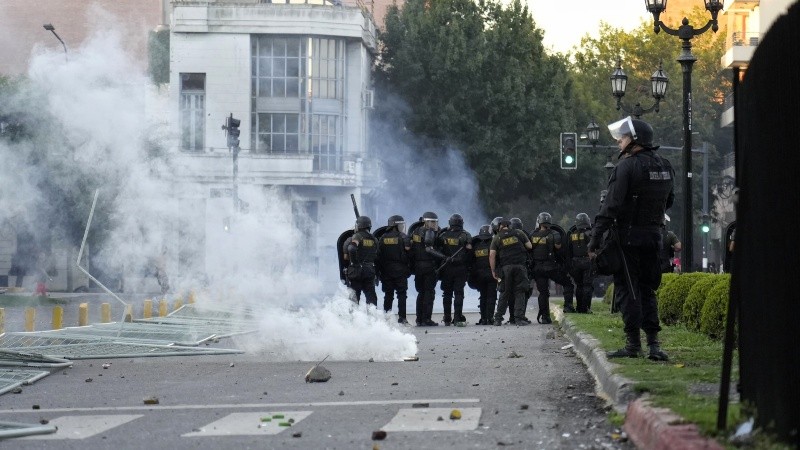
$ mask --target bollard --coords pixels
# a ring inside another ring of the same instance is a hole
[[[89,321],[88,320],[88,303],[80,303],[79,307],[78,326],[87,326]]]
[[[35,328],[35,322],[36,312],[35,308],[29,307],[25,309],[25,331],[29,332],[33,332]]]
[[[180,298],[176,298],[173,305],[173,311],[176,311],[182,307],[182,298],[178,297]]]
[[[52,323],[52,329],[57,330],[63,328],[63,306],[53,306]]]
[[[150,299],[145,299],[143,303],[143,318],[146,319],[151,319],[152,317],[152,300]]]
[[[126,303],[125,307],[124,318],[124,322],[132,322],[132,314],[133,310],[132,309],[132,305]]]
[[[0,335],[2,335],[5,331],[4,327],[5,319],[4,308],[0,308]]]
[[[194,304],[196,299],[196,295],[194,291],[195,290],[190,290],[188,296],[187,300],[187,304]]]
[[[168,304],[166,299],[161,299],[159,302],[159,317],[163,317],[167,316],[168,312]]]
[[[110,304],[108,303],[102,303],[101,306],[101,323],[110,323],[111,321],[111,315]]]

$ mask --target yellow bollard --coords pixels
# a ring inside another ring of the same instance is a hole
[[[133,310],[132,309],[132,305],[128,304],[127,303],[125,307],[124,318],[124,322],[132,322],[132,314]]]
[[[188,296],[187,300],[187,304],[194,304],[196,300],[196,295],[194,291],[195,290],[190,290]]]
[[[163,317],[167,316],[168,312],[168,303],[166,299],[161,299],[159,302],[159,317]]]
[[[57,330],[63,328],[63,306],[53,306],[52,323],[52,329]]]
[[[152,300],[150,299],[145,299],[143,303],[143,318],[146,319],[151,319],[152,317]]]
[[[4,333],[5,332],[4,325],[5,319],[4,308],[0,308],[0,335]]]
[[[78,326],[87,326],[89,321],[88,320],[88,303],[80,303],[79,306]]]
[[[29,332],[33,332],[35,328],[35,322],[36,312],[35,308],[29,307],[25,309],[25,331]]]
[[[111,321],[111,313],[110,304],[108,303],[102,303],[101,306],[101,323],[110,323]]]
[[[176,298],[173,305],[173,311],[176,311],[182,307],[182,298]]]

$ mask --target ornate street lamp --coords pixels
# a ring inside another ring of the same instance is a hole
[[[691,52],[692,46],[691,40],[711,28],[715,33],[718,29],[717,16],[723,5],[722,0],[704,0],[705,8],[711,13],[711,19],[702,27],[697,29],[690,25],[687,18],[683,19],[680,28],[672,29],[659,20],[660,14],[667,8],[667,0],[645,0],[647,10],[654,16],[654,32],[658,33],[662,29],[669,35],[676,36],[682,40],[682,51],[677,60],[682,65],[683,79],[683,112],[684,144],[682,156],[684,171],[684,222],[682,242],[683,246],[682,271],[691,273],[693,264],[693,251],[692,180],[691,176],[692,160],[692,115],[691,76],[693,64],[697,59]]]
[[[626,113],[638,118],[647,113],[652,111],[659,112],[659,108],[660,102],[665,96],[669,80],[660,63],[657,69],[651,76],[651,94],[656,101],[650,108],[642,108],[640,103],[636,103],[634,107],[630,108],[624,105],[621,100],[625,94],[627,83],[627,76],[621,67],[621,62],[619,62],[617,67],[610,77],[612,89],[612,94],[617,100],[616,107],[617,111],[621,109]]]
[[[591,145],[595,147],[599,141],[600,132],[600,128],[598,124],[592,119],[592,120],[587,126],[586,130],[586,134]]]

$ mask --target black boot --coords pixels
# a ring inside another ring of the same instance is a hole
[[[668,355],[660,349],[660,344],[657,337],[657,333],[647,333],[647,343],[649,350],[648,359],[655,361],[668,361],[669,359]]]
[[[642,352],[641,345],[640,334],[637,330],[637,332],[626,334],[626,346],[620,349],[612,352],[607,352],[607,357],[610,358],[623,358],[621,357],[636,358],[640,356]]]

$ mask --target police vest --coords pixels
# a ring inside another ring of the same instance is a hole
[[[674,178],[674,170],[669,162],[651,151],[644,151],[635,154],[629,158],[630,164],[634,164],[634,173],[629,195],[631,201],[626,200],[617,220],[621,226],[650,227],[660,227],[663,222],[667,199],[673,188]]]
[[[406,264],[408,259],[406,249],[405,251],[406,239],[405,234],[395,230],[384,232],[379,240],[380,256],[380,261],[383,263],[399,263]]]
[[[584,257],[588,256],[588,244],[590,237],[589,229],[579,229],[569,233],[569,240],[570,250],[572,257]]]
[[[366,231],[360,230],[354,234],[352,239],[359,242],[356,253],[356,259],[355,263],[359,264],[364,263],[374,263],[378,254],[378,245],[377,241],[373,235]]]
[[[524,265],[527,260],[527,251],[524,244],[525,240],[524,233],[518,230],[512,230],[506,229],[499,232],[496,238],[499,244],[498,254],[499,266],[514,265]]]
[[[425,250],[426,246],[425,239],[425,233],[427,229],[423,226],[420,226],[413,231],[411,238],[411,250],[415,261],[433,261],[434,257]]]
[[[444,255],[449,257],[455,255],[458,251],[469,243],[470,239],[469,233],[460,229],[456,230],[448,229],[439,234],[439,241]],[[467,260],[467,252],[462,250],[453,259],[451,263],[455,265],[461,264],[465,264]]]
[[[474,239],[472,244],[475,261],[473,266],[474,270],[483,270],[490,271],[489,252],[491,244],[491,237],[487,236],[483,237],[479,236]]]
[[[552,230],[548,229],[543,230],[539,229],[531,234],[530,239],[533,247],[532,258],[536,261],[555,261],[554,248],[555,242],[555,238],[552,233]]]

